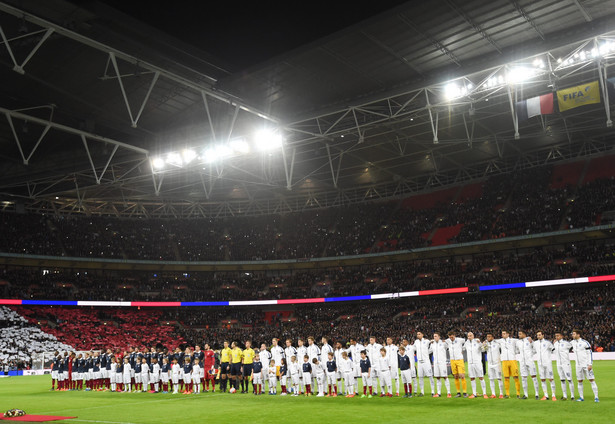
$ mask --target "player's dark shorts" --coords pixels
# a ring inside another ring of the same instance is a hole
[[[222,362],[220,365],[220,373],[223,374],[228,374],[229,369],[230,365],[228,362]]]
[[[248,377],[252,374],[253,364],[243,364],[243,375],[244,377]]]
[[[241,368],[242,364],[240,363],[232,363],[230,369],[230,374],[235,376],[240,375],[241,375]]]

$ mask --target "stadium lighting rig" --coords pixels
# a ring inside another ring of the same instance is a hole
[[[527,59],[522,63],[511,63],[494,70],[489,76],[480,81],[473,82],[469,76],[446,82],[440,85],[445,101],[450,102],[481,92],[497,90],[508,85],[520,85],[547,74],[553,70],[559,70],[575,66],[581,66],[593,61],[600,60],[615,53],[615,41],[607,39],[603,40],[594,40],[593,45],[589,42],[573,51],[567,56],[556,58],[549,54],[544,54]]]
[[[177,168],[184,168],[194,165],[209,165],[237,157],[248,155],[255,152],[271,153],[282,148],[284,144],[284,138],[279,129],[262,129],[254,134],[251,140],[241,137],[232,139],[225,143],[219,143],[210,145],[204,148],[186,148],[180,151],[173,151],[153,157],[150,162],[154,172],[162,172],[168,169]]]

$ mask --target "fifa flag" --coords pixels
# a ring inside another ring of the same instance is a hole
[[[545,95],[540,96],[524,100],[516,103],[516,113],[519,121],[523,121],[535,116],[545,114],[554,114],[554,105],[553,92]]]
[[[601,99],[600,94],[600,87],[598,81],[593,82],[557,91],[557,96],[559,108],[561,112],[584,105],[600,103]]]

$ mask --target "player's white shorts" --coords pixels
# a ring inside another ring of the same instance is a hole
[[[303,372],[302,374],[303,384],[306,385],[311,385],[311,381],[312,377],[310,372]]]
[[[372,380],[371,376],[368,376],[368,373],[363,373],[361,374],[362,384],[364,386],[371,387],[372,385]]]
[[[150,378],[150,383],[157,383],[159,380],[160,382],[160,374],[158,373],[150,373],[149,380]]]
[[[399,368],[391,368],[390,372],[392,381],[393,380],[399,380]]]
[[[448,374],[447,367],[446,363],[434,363],[433,368],[433,376],[436,377],[444,377],[444,378],[448,377]]]
[[[166,372],[160,374],[161,379],[162,383],[167,384],[169,381],[169,374]]]
[[[381,386],[388,386],[392,384],[392,381],[390,371],[380,371],[379,376],[379,378]]]
[[[58,378],[58,371],[56,370],[54,371],[52,371],[51,374],[52,379],[57,380]]]
[[[545,365],[538,364],[538,369],[539,375],[541,379],[548,379],[550,380],[554,378],[552,363],[548,363]]]
[[[188,384],[188,383],[192,382],[192,373],[186,374],[184,372],[183,379],[184,384]]]
[[[567,364],[557,365],[557,371],[560,378],[560,380],[572,380],[572,371],[571,364],[569,363]]]
[[[135,373],[134,380],[135,378],[135,383],[142,383],[141,373]]]
[[[102,368],[101,371],[101,378],[105,379],[108,378],[109,378],[108,375],[108,370],[107,372],[106,368]]]
[[[276,390],[277,386],[277,378],[274,374],[274,376],[269,376],[268,380],[269,386],[268,386],[270,390]]]
[[[577,367],[576,370],[576,375],[577,381],[581,381],[586,379],[591,380],[595,379],[594,378],[593,367],[592,370],[588,370],[587,367]]]
[[[357,378],[361,378],[362,374],[360,366],[360,363],[355,363],[354,366],[354,377]]]
[[[93,379],[101,379],[102,377],[101,373],[99,372],[101,371],[97,371],[93,373]]]
[[[69,375],[68,371],[64,371],[63,374],[63,376],[64,380],[68,380],[69,379]]]
[[[78,372],[74,372],[73,371],[72,376],[73,381],[78,381],[83,379],[82,375],[83,374]]]
[[[493,380],[498,379],[502,379],[502,374],[501,365],[499,364],[491,365],[493,364],[488,364],[488,373],[489,379]]]
[[[402,383],[405,384],[412,384],[412,380],[413,376],[412,375],[411,368],[409,368],[409,369],[401,371],[401,375]]]
[[[417,365],[417,372],[419,377],[430,377],[433,375],[433,371],[431,365],[431,363],[427,362],[418,362]]]
[[[262,374],[259,372],[253,374],[252,383],[255,384],[262,384],[263,379],[262,378]]]
[[[537,373],[535,364],[532,360],[532,362],[526,363],[519,363],[520,367],[520,373],[521,377],[536,376]]]
[[[482,363],[468,363],[468,369],[469,373],[468,373],[470,378],[480,378],[484,377],[484,373],[482,365]]]

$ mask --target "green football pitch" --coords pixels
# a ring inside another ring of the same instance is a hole
[[[514,384],[511,384],[511,399],[483,399],[414,397],[410,398],[328,398],[219,393],[202,393],[198,395],[66,391],[68,392],[50,391],[50,375],[1,378],[0,383],[0,408],[2,412],[14,408],[22,409],[31,414],[74,416],[78,418],[63,422],[120,424],[195,422],[200,419],[218,423],[242,423],[301,422],[307,420],[314,422],[407,423],[411,422],[440,423],[477,423],[486,422],[499,423],[561,423],[565,422],[586,423],[615,422],[615,361],[595,361],[595,373],[600,393],[600,403],[594,403],[590,384],[584,383],[585,402],[560,401],[560,383],[556,382],[558,401],[535,401],[530,380],[530,400],[518,400],[514,394]],[[429,383],[427,379],[425,390],[429,393]],[[451,378],[452,391],[456,391]]]

